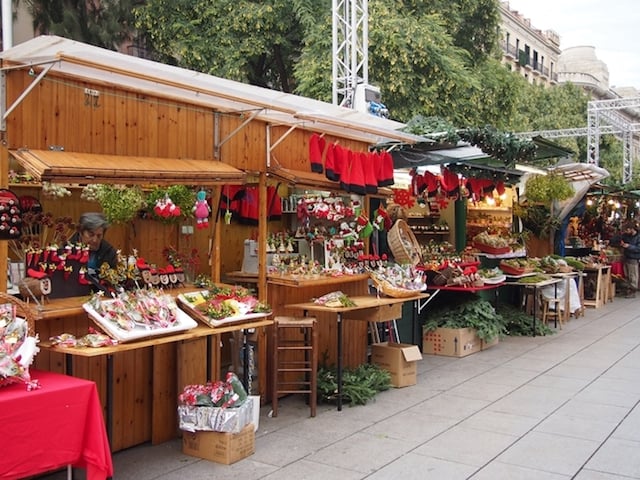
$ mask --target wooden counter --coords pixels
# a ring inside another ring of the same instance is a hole
[[[34,368],[62,373],[71,373],[77,377],[89,379],[96,383],[105,414],[109,410],[111,444],[113,452],[146,442],[158,443],[174,438],[178,434],[176,409],[178,395],[186,384],[198,384],[219,378],[222,366],[221,340],[231,334],[242,333],[243,329],[255,328],[255,340],[261,350],[266,350],[266,335],[265,328],[273,321],[264,319],[254,322],[238,322],[215,328],[200,324],[192,330],[107,347],[78,349],[51,346],[50,337],[66,333],[80,337],[96,326],[81,307],[89,297],[51,299],[40,306],[31,305],[37,313],[36,330],[41,340],[41,350],[34,362]],[[266,361],[258,364],[258,380],[261,398],[266,398],[263,385],[266,374]],[[175,295],[200,289],[195,287],[166,290]]]

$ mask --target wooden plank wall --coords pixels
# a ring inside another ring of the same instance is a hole
[[[115,87],[52,75],[47,75],[7,118],[6,148],[48,149],[53,146],[63,147],[65,151],[174,158],[215,159],[215,113],[203,107],[119,89]],[[167,371],[167,378],[176,378],[175,359],[179,353],[172,349],[154,354],[150,348],[114,355],[115,382],[113,451],[150,441],[153,404],[160,401],[165,408],[175,402],[176,383],[167,382],[165,399],[152,399],[151,382],[158,372]],[[106,238],[126,255],[134,249],[149,263],[164,265],[163,249],[171,245],[186,252],[196,247],[202,257],[198,273],[210,272],[212,230],[195,230],[192,236],[181,235],[179,225],[164,225],[156,221],[137,219],[132,224],[111,226]],[[267,125],[255,120],[230,138],[221,148],[219,160],[251,173],[265,172],[267,164],[266,147]],[[228,226],[221,222],[220,264],[222,272],[240,270],[242,262],[245,239],[256,237],[257,226],[243,226],[234,221]],[[82,212],[99,210],[98,204],[80,199],[81,188],[73,188],[71,197],[60,199],[44,198],[38,186],[16,186],[19,195],[32,195],[40,199],[45,211],[57,216],[67,215],[77,220]],[[274,150],[273,157],[282,167],[308,171],[309,131],[295,130]],[[90,323],[85,315],[38,322],[37,329],[43,340],[63,332],[84,335]],[[96,381],[104,406],[106,387],[106,358],[76,359],[73,365],[75,375]],[[366,324],[345,326],[345,349],[348,365],[362,358]],[[7,71],[7,105],[11,105],[33,80],[24,70]],[[245,119],[243,114],[218,114],[220,129],[219,138],[224,141]],[[64,371],[64,357],[42,351],[36,359],[36,366],[54,371]],[[309,295],[326,293],[326,287],[310,291],[296,291],[294,297],[273,291],[274,301],[278,304],[309,300]],[[335,344],[335,322],[327,321],[321,342],[325,351]],[[326,141],[340,141],[342,146],[355,150],[365,150],[366,144],[327,136]],[[269,222],[268,230],[276,232],[287,227],[289,220],[285,217],[280,221]],[[288,131],[288,127],[271,127],[271,138],[274,143]],[[362,293],[362,286],[344,285],[346,294]],[[4,174],[11,167],[4,149],[1,160]],[[84,88],[99,90],[100,98],[86,97]],[[335,361],[335,354],[329,350],[329,361]],[[166,429],[170,431],[175,423],[169,423]]]

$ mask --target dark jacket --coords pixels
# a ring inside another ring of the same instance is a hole
[[[631,235],[626,233],[622,233],[619,237],[616,238],[616,242],[611,243],[619,245],[623,243],[630,245],[626,248],[623,248],[623,254],[625,260],[640,260],[640,233],[636,233],[635,235]]]
[[[108,263],[112,268],[116,268],[117,264],[117,251],[110,243],[103,239],[98,250],[94,252],[90,252],[91,257],[91,263],[94,263],[97,267],[98,271],[103,263]],[[70,238],[69,243],[80,243],[80,237],[79,233],[76,233]],[[93,256],[95,256],[95,262],[93,262]]]

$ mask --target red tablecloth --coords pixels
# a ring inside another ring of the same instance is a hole
[[[101,407],[95,382],[45,371],[32,370],[31,377],[38,380],[41,388],[29,392],[22,383],[0,388],[0,479],[11,479],[28,477],[69,465],[86,469],[88,480],[101,480],[113,475],[112,459]]]
[[[611,262],[611,274],[614,275],[624,276],[624,271],[623,262],[619,261],[615,262]]]

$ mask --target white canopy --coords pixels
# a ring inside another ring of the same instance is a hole
[[[72,77],[126,88],[130,90],[208,107],[217,111],[229,113],[245,113],[273,125],[298,126],[302,128],[366,142],[372,145],[392,141],[411,143],[418,141],[420,137],[398,131],[404,124],[351,109],[304,97],[221,78],[124,54],[56,36],[40,36],[1,52],[2,70],[9,70],[13,68],[33,68],[35,73],[51,65],[51,71]]]

